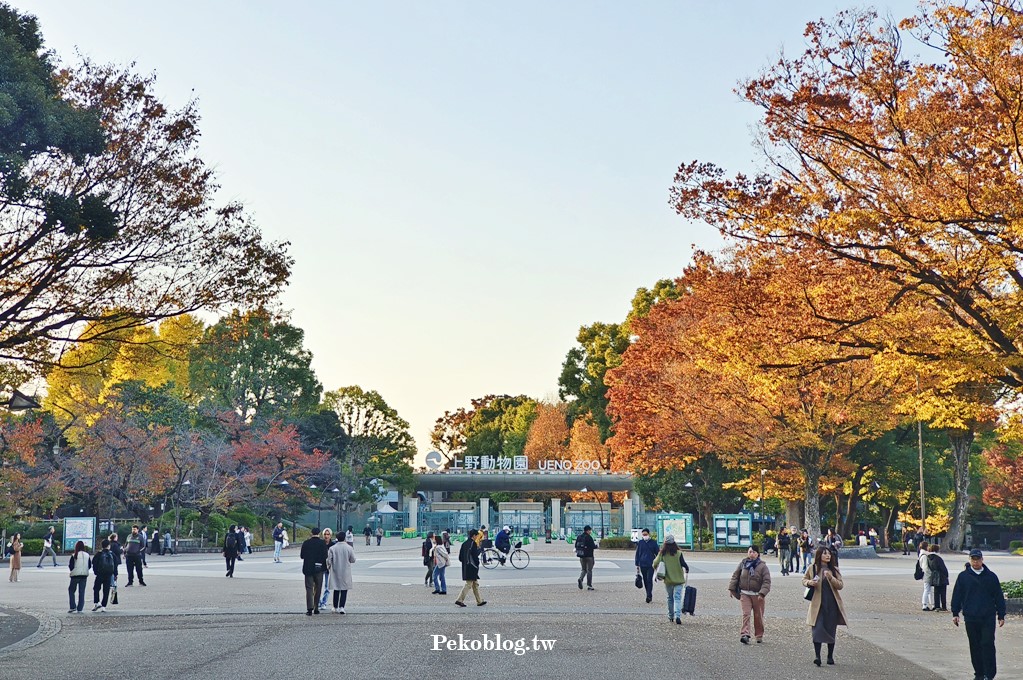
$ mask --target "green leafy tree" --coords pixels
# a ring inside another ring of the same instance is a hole
[[[234,312],[207,330],[200,345],[193,352],[188,366],[191,389],[201,404],[232,410],[247,421],[258,422],[287,418],[310,412],[318,407],[322,388],[311,367],[312,354],[303,347],[304,332],[291,324],[273,317],[263,309],[249,312]]]
[[[366,390],[358,386],[350,386],[326,392],[322,405],[335,414],[343,437],[331,452],[338,465],[339,488],[346,502],[365,503],[376,501],[380,486],[370,482],[378,479],[387,481],[403,492],[414,488],[411,463],[416,451],[415,442],[409,431],[409,425],[376,391]]]

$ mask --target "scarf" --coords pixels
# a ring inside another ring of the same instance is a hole
[[[761,562],[760,556],[752,560],[748,559],[743,562],[743,568],[748,569],[750,576],[752,576],[756,568]]]

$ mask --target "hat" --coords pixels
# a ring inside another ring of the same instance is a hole
[[[969,554],[970,559],[971,558],[983,558],[983,552],[979,549],[972,549]]]
[[[675,543],[676,541],[675,536],[671,534],[667,534],[664,540],[664,543]]]
[[[506,525],[502,527],[504,531],[509,531],[510,533],[510,528],[508,525]]]

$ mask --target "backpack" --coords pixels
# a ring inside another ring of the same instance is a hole
[[[922,580],[924,577],[924,571],[922,568],[918,559],[915,566],[914,575],[914,580]]]
[[[575,549],[576,557],[580,558],[585,557],[585,548],[582,539],[585,534],[578,537],[575,543]]]
[[[237,540],[235,534],[229,534],[226,539],[225,547],[227,551],[232,551],[236,550],[237,546]]]
[[[115,569],[113,555],[108,551],[102,551],[96,555],[93,561],[93,571],[98,576],[108,576],[113,574]]]

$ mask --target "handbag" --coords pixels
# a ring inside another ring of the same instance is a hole
[[[636,588],[643,588],[643,580],[641,574],[636,573],[635,580],[634,582]]]
[[[804,600],[811,601],[813,600],[815,586],[806,586],[804,593]],[[816,566],[814,566],[814,575],[816,578]]]

